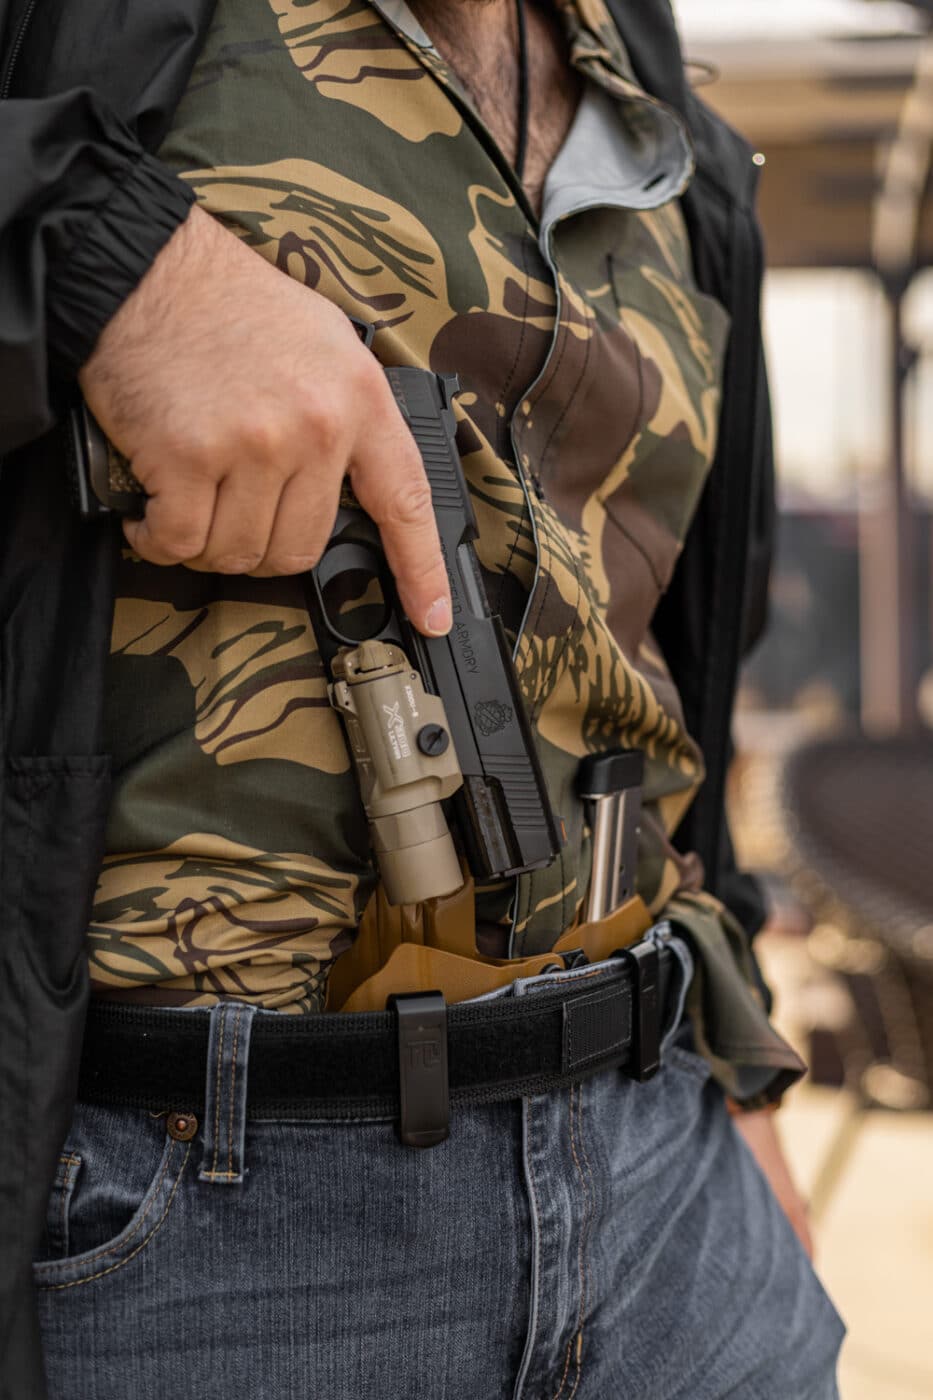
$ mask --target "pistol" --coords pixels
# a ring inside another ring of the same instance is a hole
[[[501,619],[491,613],[474,545],[478,530],[455,440],[454,398],[457,379],[410,366],[384,370],[397,403],[417,443],[428,479],[452,596],[453,628],[445,638],[426,638],[414,628],[401,607],[376,527],[345,487],[330,540],[317,566],[306,577],[306,599],[315,635],[330,678],[329,699],[342,718],[386,896],[391,904],[415,903],[454,892],[463,882],[460,854],[477,880],[511,877],[550,864],[562,845]],[[85,519],[113,512],[138,516],[145,511],[145,495],[127,460],[112,447],[82,401],[71,413],[69,435],[73,497]]]

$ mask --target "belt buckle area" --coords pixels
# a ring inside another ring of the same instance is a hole
[[[631,947],[619,950],[618,954],[629,971],[632,982],[632,1041],[627,1062],[622,1068],[623,1073],[637,1082],[645,1082],[656,1075],[660,1067],[661,1018],[660,993],[660,960],[658,948],[654,942],[646,939]]]
[[[396,1014],[398,1037],[400,1114],[397,1127],[400,1140],[405,1145],[421,1149],[437,1146],[449,1136],[450,1114],[448,1060],[447,1004],[441,991],[393,994],[387,1001],[387,1008]]]

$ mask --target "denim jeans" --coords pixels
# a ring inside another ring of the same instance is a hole
[[[835,1361],[844,1328],[767,1185],[737,1134],[704,1062],[690,1051],[682,1031],[667,1035],[661,1073],[643,1085],[609,1070],[562,1091],[497,1105],[454,1110],[449,1140],[425,1152],[400,1146],[391,1122],[246,1119],[250,1026],[254,1008],[228,1004],[194,1013],[213,1017],[206,1106],[196,1133],[187,1142],[168,1135],[166,1114],[78,1104],[50,1203],[45,1256],[35,1267],[51,1400],[161,1400],[168,1394],[219,1400],[493,1400],[829,1400],[836,1396]],[[559,978],[605,975],[589,968],[513,984],[505,995],[530,996]]]

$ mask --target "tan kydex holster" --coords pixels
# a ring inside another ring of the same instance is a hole
[[[592,964],[639,940],[652,923],[646,904],[636,895],[600,921],[574,925],[562,935],[551,951],[522,959],[487,958],[477,950],[473,880],[468,877],[461,891],[417,905],[392,907],[379,887],[365,910],[353,945],[337,959],[329,974],[326,1010],[330,1012],[384,1011],[389,995],[431,990],[441,991],[448,1003],[462,1002],[561,965],[561,955],[579,949]]]

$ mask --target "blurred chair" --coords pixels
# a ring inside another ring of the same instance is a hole
[[[816,923],[808,945],[814,960],[843,977],[853,1001],[853,1023],[838,1047],[843,1081],[865,1103],[891,1108],[927,1108],[933,1097],[933,737],[923,736],[874,740],[858,735],[819,738],[801,745],[785,759],[781,785],[783,815],[792,859],[794,888]]]
[[[851,1093],[851,1111],[843,1118],[813,1186],[809,1202],[815,1218],[823,1212],[841,1178],[870,1110],[930,1110],[933,1096],[933,738],[921,736],[873,740],[858,734],[807,740],[785,758],[779,783],[789,874],[794,891],[814,921],[807,948],[815,962],[837,975],[848,992],[852,1011],[844,1026],[811,1026],[811,1078],[842,1085]]]

